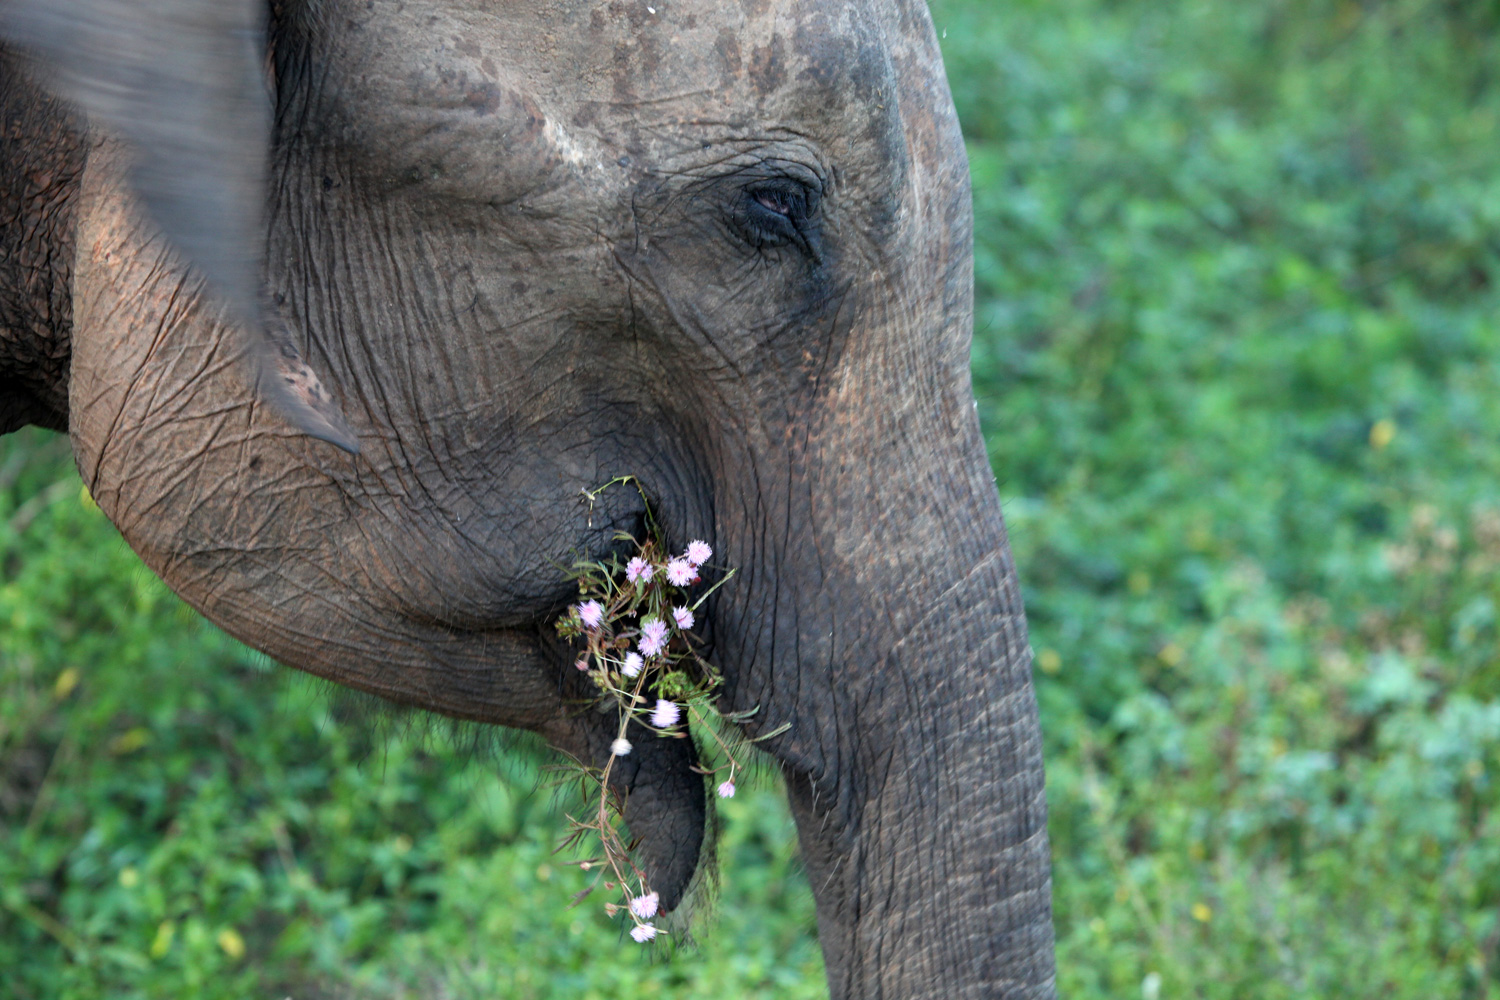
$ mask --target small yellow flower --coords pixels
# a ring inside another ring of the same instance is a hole
[[[122,733],[113,739],[109,745],[109,750],[113,755],[122,756],[132,753],[140,749],[150,742],[151,734],[149,730],[143,727],[136,727]]]
[[[1200,902],[1195,902],[1191,908],[1191,915],[1193,919],[1201,923],[1207,924],[1211,921],[1213,914],[1212,909],[1204,903]]]
[[[175,925],[173,921],[167,920],[160,923],[149,949],[150,956],[154,959],[159,959],[166,955],[171,947],[175,934]]]
[[[1383,449],[1390,445],[1396,434],[1397,429],[1395,423],[1386,417],[1375,422],[1371,427],[1369,433],[1369,443],[1372,448],[1378,451]]]
[[[1037,666],[1043,673],[1054,675],[1060,672],[1062,664],[1060,655],[1054,650],[1050,648],[1045,648],[1037,656]]]
[[[240,934],[234,928],[225,928],[217,935],[217,943],[228,957],[234,960],[242,958],[245,952],[245,944]]]
[[[59,701],[65,700],[77,686],[80,676],[79,670],[75,667],[68,667],[58,674],[54,686],[54,697]]]

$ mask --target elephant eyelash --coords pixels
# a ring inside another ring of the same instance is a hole
[[[788,219],[806,215],[806,195],[778,189],[761,189],[748,192],[758,205]]]
[[[821,259],[816,247],[818,198],[817,193],[798,181],[784,178],[748,186],[743,191],[743,200],[739,215],[740,227],[753,245],[762,248],[791,244],[796,245],[815,260]]]

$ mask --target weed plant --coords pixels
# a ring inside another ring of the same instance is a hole
[[[1420,1],[943,3],[934,6],[971,155],[977,219],[974,377],[1031,619],[1047,755],[1061,995],[1071,997],[1481,997],[1500,985],[1500,795],[1500,660],[1495,652],[1500,560],[1500,5]]]

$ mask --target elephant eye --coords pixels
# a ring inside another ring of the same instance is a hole
[[[758,249],[789,244],[797,246],[816,260],[820,257],[816,246],[818,233],[817,220],[819,201],[817,192],[800,182],[788,177],[757,182],[743,189],[737,220],[740,228],[750,243]]]

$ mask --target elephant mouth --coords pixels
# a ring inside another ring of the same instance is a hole
[[[608,770],[611,802],[621,809],[628,832],[624,842],[634,844],[633,860],[649,889],[658,893],[663,910],[677,909],[687,896],[702,859],[709,829],[708,801],[696,743],[685,723],[676,735],[663,735],[633,721],[625,731],[632,748],[626,756],[613,756],[611,746],[619,734],[619,718],[613,706],[604,704],[584,674],[574,668],[577,652],[556,639],[562,694],[567,710],[563,731],[546,733],[554,746],[598,775]],[[598,846],[587,833],[577,850],[587,858]],[[585,781],[590,809],[598,800],[594,777]]]

